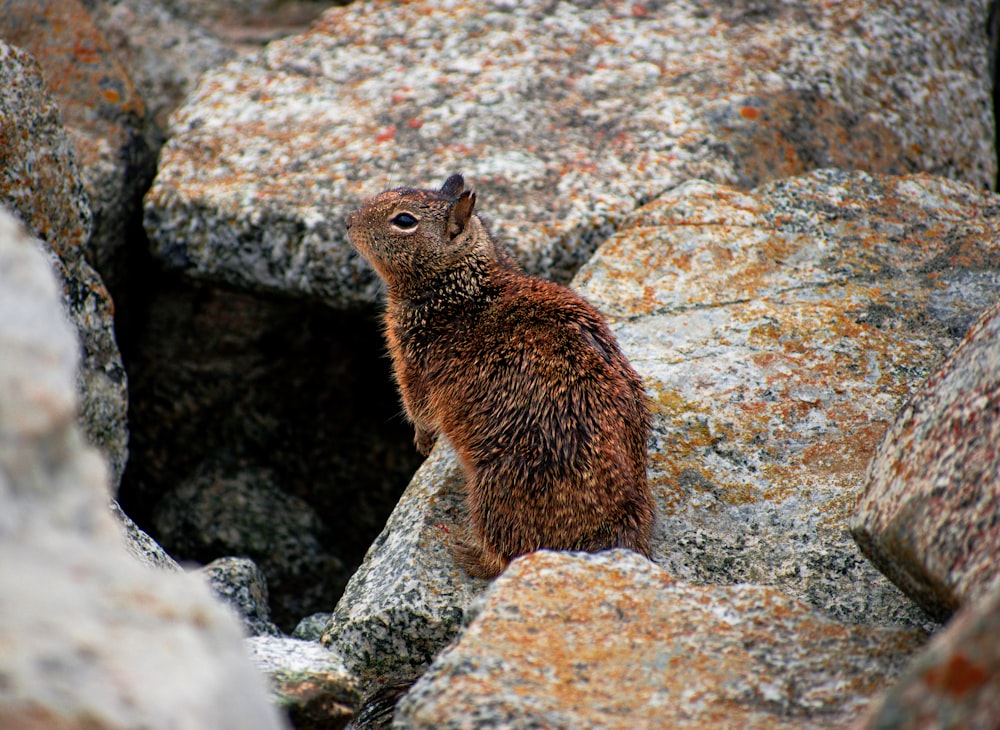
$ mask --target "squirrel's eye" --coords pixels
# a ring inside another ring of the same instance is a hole
[[[415,228],[418,222],[418,219],[410,213],[403,212],[398,214],[391,219],[391,223],[398,228],[405,230],[409,230]]]

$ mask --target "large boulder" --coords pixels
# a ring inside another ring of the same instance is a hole
[[[1000,554],[1000,300],[971,329],[959,347],[907,403],[879,445],[851,519],[851,530],[860,547],[878,567],[929,613],[942,620],[987,591],[998,579],[997,565]],[[995,263],[1000,270],[1000,254]]]
[[[528,269],[566,282],[596,247],[633,209],[694,176],[743,188],[828,165],[896,174],[925,170],[986,187],[995,175],[984,0],[958,4],[933,2],[770,3],[764,6],[681,3],[491,3],[484,7],[428,0],[410,3],[358,3],[330,11],[306,34],[273,42],[264,51],[208,73],[173,119],[156,181],[146,200],[145,220],[154,250],[165,265],[190,275],[250,288],[312,296],[340,306],[376,300],[379,283],[348,246],[342,219],[362,198],[388,186],[440,184],[448,173],[463,171],[491,203],[489,212]]]
[[[86,259],[86,249],[91,236],[92,218],[85,187],[71,141],[62,123],[59,108],[46,89],[42,69],[31,55],[0,40],[0,202],[24,221],[31,233],[44,241],[57,258],[55,265],[62,282],[62,299],[79,334],[81,366],[77,375],[81,425],[86,436],[106,454],[113,488],[117,488],[128,455],[126,415],[128,398],[126,377],[115,338],[112,301],[106,287]]]
[[[710,585],[747,582],[774,586],[844,622],[929,626],[925,617],[873,568],[851,539],[846,521],[877,443],[913,390],[941,363],[978,316],[1000,296],[1000,221],[995,214],[1000,197],[930,175],[890,177],[827,170],[764,185],[750,194],[700,182],[685,184],[638,211],[573,281],[576,288],[616,321],[619,341],[646,383],[654,411],[650,479],[658,499],[659,524],[654,539],[656,560],[676,577]]]
[[[918,633],[882,628],[841,625],[776,590],[757,586],[697,587],[674,581],[666,572],[631,552],[611,551],[596,555],[541,552],[516,560],[474,605],[468,625],[457,642],[442,653],[399,705],[393,728],[429,728],[557,727],[561,728],[716,727],[808,729],[846,727],[878,690],[888,685],[923,638]]]
[[[280,728],[285,724],[268,701],[264,683],[244,653],[239,625],[198,579],[181,573],[150,569],[131,557],[122,543],[121,529],[108,508],[107,472],[101,456],[85,443],[76,424],[77,401],[74,374],[78,361],[78,344],[61,306],[59,288],[43,249],[8,212],[0,210],[0,425],[0,646],[0,727],[175,728]]]
[[[388,683],[409,681],[420,675],[437,653],[460,630],[464,607],[487,583],[467,577],[451,558],[447,547],[452,526],[461,522],[465,514],[461,498],[462,475],[454,452],[444,438],[415,475],[360,568],[350,580],[324,630],[320,642],[336,650],[348,670],[359,678],[366,695],[372,695]]]

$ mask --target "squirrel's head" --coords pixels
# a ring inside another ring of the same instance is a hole
[[[346,219],[350,242],[373,267],[390,288],[418,284],[420,280],[459,265],[469,256],[495,256],[492,243],[480,220],[474,213],[476,194],[466,187],[462,174],[453,174],[439,190],[400,188],[383,192],[367,200]]]

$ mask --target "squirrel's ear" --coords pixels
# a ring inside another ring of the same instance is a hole
[[[476,197],[475,192],[468,190],[461,193],[449,212],[448,225],[448,234],[453,239],[464,231],[473,213]]]
[[[443,196],[453,199],[458,197],[463,191],[465,187],[464,177],[460,174],[456,173],[447,178],[440,191]]]

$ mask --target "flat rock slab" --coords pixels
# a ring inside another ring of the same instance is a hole
[[[876,444],[910,394],[942,362],[972,322],[1000,296],[1000,198],[951,181],[925,176],[886,177],[826,171],[765,185],[750,194],[698,181],[683,185],[638,211],[574,279],[576,289],[610,316],[623,349],[645,381],[654,410],[650,478],[658,503],[659,522],[654,539],[655,560],[680,579],[712,584],[748,582],[775,586],[845,622],[928,625],[926,618],[863,558],[848,533],[847,520]]]
[[[963,728],[988,730],[996,727],[1000,716],[1000,585],[965,606],[916,658],[893,686],[871,705],[864,720],[856,726],[856,730],[870,730],[894,728]]]
[[[173,118],[158,177],[146,200],[145,222],[155,251],[166,264],[189,274],[246,287],[313,296],[338,306],[375,301],[379,285],[348,245],[342,219],[362,198],[394,185],[438,185],[457,170],[480,188],[488,212],[529,270],[566,282],[597,245],[637,206],[693,177],[749,188],[766,180],[830,166],[894,173],[928,171],[987,187],[994,179],[993,129],[985,33],[986,0],[948,5],[932,2],[771,3],[759,8],[686,2],[577,5],[497,0],[484,7],[432,1],[401,4],[358,3],[328,12],[307,34],[271,43],[262,53],[209,73]]]
[[[291,638],[268,636],[258,636],[247,640],[247,647],[255,665],[268,677],[275,703],[287,712],[296,730],[335,730],[347,726],[360,700],[357,678],[349,672],[336,654],[314,642]]]
[[[942,620],[990,587],[997,580],[1000,551],[1000,303],[986,312],[947,361],[914,395],[880,443],[851,520],[851,530],[861,549],[901,588],[929,612]]]
[[[843,727],[895,675],[922,639],[918,633],[880,628],[842,626],[775,590],[756,586],[696,587],[679,583],[648,561],[624,550],[593,555],[541,552],[516,560],[474,605],[473,614],[459,641],[442,653],[398,706],[394,728],[554,727],[565,728],[673,727],[808,728]]]

